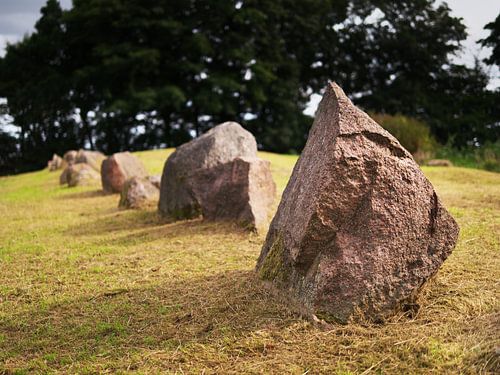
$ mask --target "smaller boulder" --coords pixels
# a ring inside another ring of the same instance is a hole
[[[51,160],[49,160],[48,165],[49,171],[55,171],[60,169],[63,168],[64,161],[59,155],[55,154],[53,154],[53,156]]]
[[[100,152],[96,151],[91,151],[80,149],[76,155],[74,163],[85,163],[92,167],[95,170],[99,172],[101,168],[101,165],[106,156]]]
[[[140,177],[133,177],[125,181],[119,203],[119,208],[131,208],[135,209],[157,204],[159,197],[159,188],[152,184],[148,178]]]
[[[428,167],[429,166],[433,166],[446,167],[452,167],[453,165],[451,161],[446,159],[432,159],[427,162]]]
[[[126,180],[133,177],[147,177],[148,175],[147,171],[142,162],[135,156],[128,152],[122,152],[114,154],[103,161],[101,168],[101,178],[103,190],[108,193],[121,193]]]
[[[68,164],[75,163],[78,152],[74,150],[70,150],[66,152],[63,157],[64,161]]]
[[[95,184],[99,179],[99,173],[93,169],[90,165],[83,163],[76,163],[78,164],[73,164],[67,167],[66,178],[69,187],[88,185]]]

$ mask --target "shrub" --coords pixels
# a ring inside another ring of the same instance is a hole
[[[437,143],[432,136],[429,128],[425,123],[413,118],[400,115],[376,114],[369,114],[374,120],[388,131],[399,140],[399,141],[409,152],[413,154],[416,159],[420,161],[425,158],[429,158],[436,148]]]
[[[440,147],[437,152],[437,157],[451,160],[454,165],[458,166],[483,169],[496,172],[500,172],[500,140],[495,143],[487,143],[479,147],[477,146],[470,146],[459,149],[454,148],[450,145]]]

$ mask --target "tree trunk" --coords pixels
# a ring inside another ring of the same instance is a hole
[[[84,115],[82,116],[81,117],[84,128],[86,135],[87,135],[91,150],[94,150],[95,148],[93,139],[92,134],[92,130],[88,121],[87,116],[88,111],[83,111]]]

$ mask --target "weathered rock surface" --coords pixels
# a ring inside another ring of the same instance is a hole
[[[161,175],[154,175],[152,176],[148,176],[148,178],[147,178],[149,181],[151,183],[156,187],[159,189],[160,189],[161,181]]]
[[[92,167],[95,170],[99,172],[101,168],[102,163],[106,156],[100,152],[96,151],[91,151],[80,149],[76,155],[74,163],[85,163]]]
[[[159,188],[152,184],[148,178],[140,177],[132,177],[125,182],[121,195],[119,203],[119,208],[139,208],[151,205],[157,204],[159,197]]]
[[[68,182],[69,166],[73,165],[71,164],[64,168],[59,178],[59,182],[61,186],[62,185],[69,183]]]
[[[398,310],[414,306],[415,299],[423,284],[436,272],[455,246],[459,229],[455,221],[442,205],[433,188],[411,156],[398,141],[363,112],[355,107],[336,84],[330,83],[319,107],[305,148],[295,167],[269,231],[257,264],[257,271],[262,279],[271,281],[280,289],[285,291],[308,312],[326,320],[345,322],[360,315],[375,320],[381,320]]]
[[[269,162],[258,158],[237,158],[232,161],[207,169],[203,169],[190,179],[192,192],[200,207],[203,217],[208,220],[231,221],[250,228],[262,228],[268,221],[269,210],[275,199],[276,187],[271,174]]]
[[[193,189],[196,184],[195,180],[201,172],[232,161],[237,158],[257,158],[257,145],[253,135],[234,122],[226,122],[215,127],[201,136],[177,148],[175,152],[167,159],[161,179],[159,210],[161,214],[177,219],[198,217],[201,213],[201,207]]]
[[[85,163],[70,164],[66,169],[66,178],[68,186],[70,187],[86,185],[97,184],[100,176],[98,172],[93,168],[89,165]]]
[[[53,154],[53,156],[51,160],[49,160],[48,165],[49,171],[55,171],[61,169],[62,169],[65,164],[64,160],[59,155],[55,154]]]
[[[104,160],[101,167],[101,177],[103,190],[108,193],[121,193],[126,180],[132,177],[147,177],[148,173],[142,162],[135,156],[128,152],[122,152],[120,153],[116,153]]]
[[[444,159],[432,159],[427,162],[428,167],[429,166],[435,166],[448,167],[452,167],[453,165],[453,164],[450,160]]]
[[[69,150],[64,154],[63,158],[67,164],[75,163],[76,161],[77,156],[78,152],[75,150]]]

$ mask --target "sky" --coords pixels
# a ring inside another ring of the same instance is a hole
[[[463,18],[470,35],[465,44],[466,48],[460,60],[469,63],[474,61],[474,56],[478,54],[478,47],[475,42],[488,34],[482,29],[486,23],[493,21],[500,11],[500,0],[446,0],[452,10],[453,15]],[[33,31],[34,25],[39,16],[40,9],[44,4],[46,0],[0,0],[0,56],[4,55],[6,43],[20,40],[24,34],[29,33]],[[71,5],[71,0],[60,0],[62,7],[68,9]]]
[[[485,49],[481,50],[476,42],[489,34],[483,29],[484,25],[494,20],[500,12],[500,0],[446,0],[454,16],[463,18],[464,22],[468,29],[469,36],[464,45],[464,49],[455,61],[470,64],[474,63],[474,57],[483,58],[489,55],[489,51]],[[40,9],[44,4],[46,0],[0,0],[0,56],[4,56],[6,44],[15,42],[21,39],[24,35],[33,31],[35,23],[39,16]],[[319,95],[314,95],[305,113],[314,115],[319,99]],[[490,76],[495,77],[491,82],[490,87],[496,87],[500,86],[499,72],[498,68],[494,71],[490,71]],[[60,0],[62,7],[67,8],[71,7],[71,0]],[[437,4],[444,1],[438,0]]]
[[[45,4],[46,0],[0,0],[0,56],[4,56],[6,44],[15,42],[21,39],[24,34],[33,32],[35,24],[40,15],[40,8]],[[71,5],[71,0],[60,0],[61,5],[65,8],[69,8]]]

